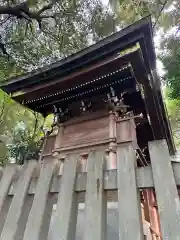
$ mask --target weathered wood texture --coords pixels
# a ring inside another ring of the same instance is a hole
[[[117,180],[118,184],[118,197],[119,227],[119,231],[120,239],[127,240],[136,239],[143,240],[142,218],[140,215],[140,209],[139,192],[136,183],[135,169],[136,161],[136,157],[133,149],[131,144],[127,144],[117,148],[117,172],[118,176]]]
[[[136,183],[138,188],[140,189],[149,188],[153,188],[154,186],[154,182],[152,173],[152,169],[151,165],[146,167],[137,168],[135,169],[136,173]],[[117,171],[118,170],[115,169],[111,170],[104,170],[103,178],[104,184],[103,183],[105,191],[117,190]],[[77,192],[81,192],[86,190],[87,174],[86,172],[78,173],[80,172],[76,173],[75,188],[76,193]],[[49,190],[51,194],[58,193],[59,191],[59,185],[60,185],[62,181],[62,177],[57,174],[55,174],[52,179]],[[173,162],[172,164],[172,168],[174,173],[176,185],[179,187],[180,185],[180,163],[177,163]],[[38,177],[32,176],[31,182],[29,187],[28,194],[34,194],[35,192],[38,181]],[[16,180],[14,180],[11,186],[12,186],[9,190],[8,195],[10,196],[14,195],[15,191],[15,185],[17,184]]]
[[[89,157],[89,159],[87,169],[87,181],[86,190],[85,211],[85,223],[84,240],[89,240],[93,239],[102,240],[106,238],[104,236],[105,232],[105,226],[104,219],[106,219],[106,216],[104,216],[106,212],[105,203],[105,196],[103,184],[103,168],[104,162],[103,153],[99,152],[98,153],[92,152]]]
[[[14,175],[16,171],[16,167],[14,165],[10,165],[8,164],[5,169],[3,173],[2,180],[1,178],[0,191],[0,213],[1,213],[4,201],[5,201],[6,195],[7,195],[13,179]]]
[[[53,162],[53,158],[39,169],[39,164],[33,161],[20,168],[13,164],[8,166],[3,170],[0,185],[0,240],[27,240],[31,239],[40,240],[49,240],[48,235],[49,228],[51,231],[51,236],[50,240],[73,240],[76,233],[76,223],[77,219],[78,203],[84,201],[85,203],[84,240],[97,239],[98,240],[106,239],[106,201],[118,201],[119,225],[119,239],[132,240],[136,239],[139,240],[143,238],[143,230],[142,217],[140,213],[140,207],[139,190],[143,190],[151,188],[155,188],[156,195],[160,217],[160,222],[162,233],[162,239],[175,240],[180,240],[180,205],[177,186],[180,186],[180,163],[171,162],[168,152],[166,143],[163,141],[153,141],[149,145],[152,166],[137,168],[134,152],[131,143],[119,145],[117,149],[117,169],[109,170],[104,169],[104,153],[98,150],[90,152],[87,162],[87,172],[78,172],[77,169],[79,156],[75,155],[70,155],[65,158],[63,170],[60,176],[58,162]],[[153,226],[146,224],[146,232],[144,229],[144,234],[150,239],[149,233],[153,231]],[[51,222],[52,209],[54,203],[57,203],[55,215]]]
[[[180,202],[176,185],[172,168],[169,155],[168,149],[165,141],[158,141],[154,142],[150,142],[149,145],[150,154],[151,158],[152,170],[155,187],[157,199],[158,204],[161,223],[161,227],[163,239],[169,239],[180,240]]]
[[[91,143],[105,140],[108,138],[109,126],[109,119],[107,115],[106,117],[102,117],[100,118],[82,122],[70,125],[64,126],[63,135],[62,140],[60,145],[59,145],[61,149],[66,148],[75,147],[75,146],[91,144]]]
[[[77,194],[74,189],[75,179],[76,175],[77,161],[77,156],[68,156],[68,157],[65,162],[64,167],[62,178],[62,183],[60,188],[59,193],[57,204],[57,209],[55,214],[54,221],[52,227],[52,240],[73,240],[76,230],[77,207]]]
[[[22,173],[18,180],[18,185],[17,183],[16,191],[12,200],[5,222],[0,238],[2,240],[11,240],[15,239],[16,234],[18,226],[18,222],[19,222],[23,207],[24,203],[28,190],[32,175],[33,172],[35,168],[36,162],[32,161],[33,162],[29,162],[28,165],[24,165],[24,168]]]
[[[29,240],[31,239],[38,240],[41,232],[41,228],[42,226],[45,209],[48,196],[49,189],[51,181],[54,168],[54,164],[53,161],[48,163],[44,166],[42,166],[40,175],[35,192],[35,194],[33,204],[30,212],[29,215],[26,227],[24,236],[24,240]]]

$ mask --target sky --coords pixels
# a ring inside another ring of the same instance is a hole
[[[160,32],[156,32],[158,33],[154,36],[154,41],[156,54],[158,54],[160,52],[159,49],[160,44],[162,40],[162,36]],[[156,64],[157,72],[160,77],[164,76],[165,72],[163,64],[158,58],[156,61]]]
[[[109,1],[110,0],[101,0],[101,1],[106,7],[108,5]]]

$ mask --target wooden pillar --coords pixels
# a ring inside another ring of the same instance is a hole
[[[143,191],[144,199],[144,210],[145,220],[149,222],[152,232],[152,236],[161,236],[160,226],[159,217],[158,211],[156,205],[156,200],[153,189],[147,189]]]
[[[179,236],[180,228],[180,203],[176,184],[174,176],[174,172],[172,168],[171,160],[168,149],[167,144],[165,140],[149,142],[149,149],[151,160],[152,170],[154,183],[156,194],[156,198],[157,200],[161,225],[162,238],[165,239],[176,239],[176,240],[180,239],[180,234]]]
[[[148,190],[143,190],[144,199],[144,203],[142,207],[141,205],[142,215],[142,220],[144,223],[144,219],[145,220],[150,223],[150,226],[154,233],[154,236],[161,236],[160,230],[160,226],[158,212],[156,206],[156,200],[154,195],[154,191],[151,189],[146,189]],[[136,133],[134,121],[133,119],[119,119],[117,122],[117,143],[118,145],[125,142],[131,142],[134,149],[135,149],[137,145],[136,138]],[[153,238],[153,233],[152,236]]]
[[[58,151],[61,145],[62,140],[63,136],[64,128],[63,124],[60,124],[59,126],[58,133],[56,137],[56,139],[54,145],[54,151]]]
[[[55,160],[55,161],[59,162],[58,161],[60,162],[59,175],[61,175],[63,171],[64,162],[64,158],[60,157],[60,148],[63,137],[64,127],[61,123],[61,125],[59,125],[58,133],[55,140],[54,146],[54,150],[52,151],[52,155]]]
[[[143,233],[142,218],[141,213],[140,196],[139,191],[136,184],[136,157],[135,152],[132,146],[132,142],[128,142],[123,144],[119,144],[117,150],[117,172],[118,194],[118,205],[119,221],[119,225],[120,239],[127,240],[136,239],[140,240],[144,239]]]
[[[125,119],[121,119],[117,120],[116,124],[117,134],[117,144],[120,144],[126,142],[131,142],[134,150],[135,148],[136,150],[137,146],[136,128],[133,118],[123,118]]]
[[[109,156],[107,160],[107,169],[116,169],[117,164],[116,155],[116,147],[117,149],[116,142],[116,117],[114,113],[110,112],[109,119],[109,136],[110,140],[109,147]]]

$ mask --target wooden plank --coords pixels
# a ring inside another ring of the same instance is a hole
[[[48,198],[45,209],[44,217],[43,221],[40,235],[39,240],[51,240],[51,239],[48,234],[49,234],[49,231],[53,214],[53,207],[57,202],[57,194],[50,194],[49,193]]]
[[[30,161],[26,166],[25,164],[24,169],[18,181],[17,188],[10,207],[7,216],[0,238],[0,240],[14,240],[18,225],[19,220],[21,215],[22,209],[26,195],[27,194],[32,175],[33,172],[36,165],[36,161]]]
[[[9,196],[9,194],[6,198],[6,199],[1,210],[0,219],[0,236],[2,231],[6,218],[7,214],[9,210],[9,208],[11,204],[13,196]]]
[[[158,141],[154,141],[149,143],[149,148],[150,154],[154,180],[157,200],[158,204],[158,208],[160,216],[161,227],[162,235],[163,239],[167,239],[180,240],[180,203],[176,185],[172,168],[168,148],[165,140],[160,140]]]
[[[52,236],[52,240],[73,240],[75,235],[76,228],[77,212],[77,194],[74,190],[74,189],[76,174],[77,161],[78,157],[76,156],[70,155],[72,156],[69,156],[65,159],[61,185],[58,198],[57,207],[52,225],[52,231],[51,229]]]
[[[153,188],[154,184],[152,172],[152,168],[151,166],[148,166],[144,167],[136,168],[136,179],[138,188],[142,189],[145,188]],[[117,171],[118,170],[115,169],[111,170],[104,170],[104,177],[103,175],[104,181],[104,189],[107,190],[117,190]],[[86,171],[82,173],[77,173],[76,177],[75,186],[75,191],[77,192],[81,192],[86,190],[87,175]],[[50,193],[58,193],[59,191],[59,187],[61,184],[61,176],[54,176],[50,185]],[[180,163],[176,162],[172,162],[172,166],[175,178],[176,184],[178,186],[180,186]],[[34,177],[33,176],[28,192],[30,194],[35,194],[36,187],[38,182],[38,178]],[[11,188],[9,191],[8,195],[12,196],[13,194],[14,196],[15,188]],[[16,185],[13,181],[12,185]]]
[[[151,166],[148,166],[144,167],[136,168],[136,179],[137,183],[136,183],[138,187],[139,188],[143,189],[144,188],[152,188],[154,185],[152,172],[152,168]]]
[[[136,170],[136,174],[137,184],[138,188],[150,188],[154,187],[154,184],[152,174],[152,170],[151,166],[146,166],[148,167],[137,168]],[[118,170],[115,169],[111,170],[106,170],[105,169],[103,178],[104,180],[104,189],[107,190],[117,190],[117,171]],[[86,171],[81,173],[77,173],[75,183],[75,191],[77,192],[81,192],[86,190],[87,175]],[[61,176],[53,176],[52,183],[51,181],[50,188],[50,193],[58,193],[59,191],[59,187],[61,184],[62,179]],[[28,191],[29,194],[35,194],[36,187],[38,182],[38,179],[33,177]],[[179,179],[180,173],[180,164],[179,162],[178,167],[176,163],[177,171],[176,169],[176,174],[178,178],[178,185],[180,185],[180,177]],[[9,192],[9,196],[14,195],[15,189],[11,189]]]
[[[3,205],[9,190],[13,179],[14,174],[15,176],[16,169],[16,165],[12,164],[8,164],[5,169],[4,169],[2,178],[0,184],[0,213],[1,213]]]
[[[84,240],[93,240],[91,239],[101,240],[105,239],[105,231],[106,233],[105,225],[104,221],[106,221],[106,216],[104,216],[106,211],[105,202],[104,190],[103,181],[103,173],[104,159],[103,152],[96,152],[92,151],[88,159],[87,172],[87,185],[86,190],[85,211],[85,221]]]
[[[29,213],[31,209],[34,197],[33,195],[26,195],[26,196],[23,207],[22,207],[21,211],[21,215],[19,220],[18,223],[17,229],[14,240],[22,240],[24,235],[25,230],[27,221],[28,219]]]
[[[118,178],[118,201],[119,223],[119,235],[120,233],[119,239],[128,240],[132,240],[136,239],[141,240],[143,239],[143,234],[142,223],[141,210],[139,197],[140,195],[136,183],[135,169],[136,161],[136,157],[133,149],[132,148],[131,144],[123,145],[118,146],[117,151],[117,156]]]
[[[50,185],[54,168],[55,164],[54,165],[54,161],[51,161],[42,166],[40,175],[38,183],[36,189],[34,199],[31,210],[29,214],[29,215],[25,231],[23,240],[28,240],[32,239],[35,240],[39,240],[39,238],[43,221],[46,204]]]

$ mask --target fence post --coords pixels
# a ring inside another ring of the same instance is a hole
[[[136,157],[132,145],[127,143],[128,144],[122,144],[118,146],[117,151],[117,163],[118,185],[118,201],[119,223],[119,235],[120,233],[119,239],[128,240],[132,240],[136,239],[141,240],[143,239],[143,230],[141,213],[140,206],[140,195],[136,183],[135,169],[136,165]]]
[[[31,210],[29,214],[29,215],[25,231],[23,240],[29,240],[31,239],[35,240],[39,240],[44,214],[48,196],[49,189],[55,164],[54,165],[54,161],[52,161],[45,164],[45,165],[41,167],[41,171],[40,175],[36,189],[34,199]]]
[[[6,219],[1,235],[0,240],[14,240],[15,238],[16,232],[18,227],[18,223],[22,212],[22,210],[24,203],[28,190],[29,186],[32,176],[32,174],[34,170],[36,165],[36,161],[31,161],[26,165],[25,165],[22,173],[18,180],[16,191],[12,200]]]
[[[100,240],[105,240],[106,228],[105,224],[106,220],[106,210],[103,181],[103,172],[104,160],[104,156],[103,152],[93,152],[95,151],[91,152],[88,158],[87,171],[87,186],[86,190],[85,211],[85,225],[84,240],[89,240],[93,239]]]
[[[13,178],[17,169],[17,166],[13,164],[8,164],[5,169],[4,169],[2,178],[0,184],[0,213],[1,213],[3,205],[8,193]]]
[[[77,194],[74,189],[76,174],[77,160],[78,156],[74,155],[69,155],[65,160],[62,177],[62,180],[58,197],[57,208],[55,214],[54,219],[52,223],[51,236],[52,240],[70,240],[74,239],[75,234],[76,230],[77,212]]]
[[[163,239],[167,239],[180,240],[180,202],[175,181],[168,149],[167,145],[165,140],[154,141],[149,143],[149,148],[152,167],[154,181],[159,212],[160,216],[160,220],[162,235]]]

